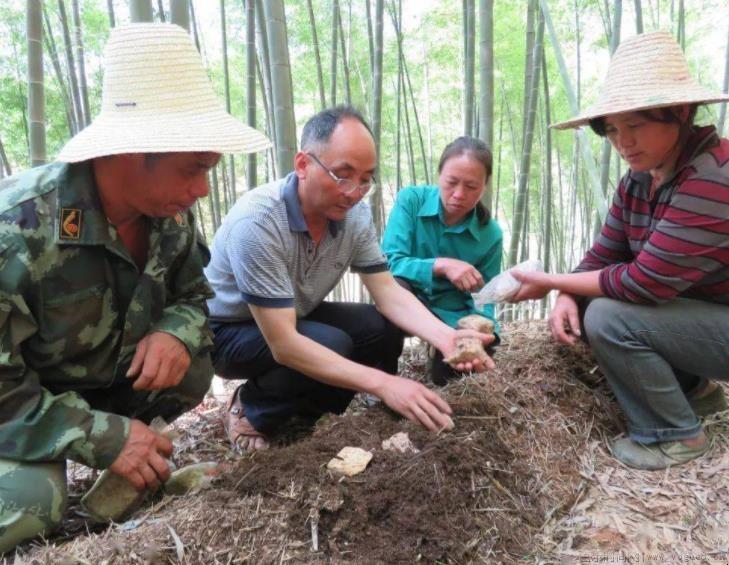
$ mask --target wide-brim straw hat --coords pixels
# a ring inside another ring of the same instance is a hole
[[[134,23],[113,29],[104,52],[104,75],[101,111],[92,123],[68,142],[57,157],[60,162],[78,162],[98,157],[126,153],[200,152],[231,153],[252,153],[268,148],[271,144],[267,137],[228,114],[214,92],[199,55],[188,33],[182,28],[174,24]]]
[[[597,102],[577,117],[550,126],[557,129],[566,129],[585,125],[592,119],[609,115],[686,104],[712,103],[729,101],[729,95],[707,89],[694,81],[690,75],[686,59],[680,47],[671,34],[663,30],[631,37],[620,44],[611,61]]]

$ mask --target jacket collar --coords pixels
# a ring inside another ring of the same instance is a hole
[[[478,216],[475,209],[470,212],[462,221],[455,225],[451,226],[446,226],[442,204],[440,197],[440,189],[435,186],[426,191],[426,196],[417,214],[420,217],[433,217],[437,216],[443,226],[446,233],[461,233],[467,230],[478,242],[480,239],[479,222]]]
[[[292,232],[297,232],[308,233],[308,229],[301,207],[298,191],[298,177],[293,171],[285,177],[282,188],[282,198],[285,204],[289,227]],[[338,232],[340,227],[340,222],[328,220],[329,231],[333,238],[336,238]]]
[[[91,160],[68,165],[64,175],[59,180],[59,186],[57,192],[57,208],[55,222],[55,234],[57,243],[61,245],[92,245],[107,244],[111,242],[110,227],[103,210],[94,179]]]
[[[56,243],[60,245],[104,245],[111,249],[123,249],[116,230],[109,222],[103,209],[93,174],[92,160],[67,165],[65,171],[60,174],[57,192],[57,207],[54,227]],[[150,250],[158,234],[165,231],[188,230],[189,213],[181,213],[169,218],[149,218],[150,226]]]

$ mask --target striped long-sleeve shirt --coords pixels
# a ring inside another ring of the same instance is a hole
[[[649,196],[651,178],[649,174],[629,171],[620,182],[600,235],[574,272],[600,270],[600,288],[609,298],[636,303],[660,304],[679,296],[729,304],[729,140],[718,137],[713,125],[695,130],[678,160],[675,175],[657,189],[651,201]]]

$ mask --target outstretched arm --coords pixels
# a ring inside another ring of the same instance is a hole
[[[600,271],[591,271],[578,273],[558,274],[539,272],[520,272],[514,269],[511,273],[522,285],[511,302],[518,302],[530,299],[541,299],[552,290],[558,290],[569,294],[581,296],[596,297],[604,295],[600,287]]]
[[[437,431],[452,425],[450,418],[451,410],[448,404],[434,392],[412,380],[390,375],[382,371],[353,362],[299,333],[296,328],[296,316],[294,308],[269,308],[250,305],[251,312],[267,343],[276,361],[321,382],[342,388],[370,393],[380,398],[391,408],[410,420],[419,423],[431,431]]]
[[[447,358],[456,350],[456,338],[461,337],[478,337],[486,346],[494,339],[492,335],[481,334],[470,330],[455,330],[439,320],[411,293],[398,285],[390,273],[386,272],[362,275],[362,280],[372,296],[379,311],[393,323],[408,333],[419,337],[432,344],[440,350]],[[456,369],[464,371],[472,370],[477,371],[494,368],[493,360],[487,356],[486,366],[482,366],[479,360],[458,365]]]

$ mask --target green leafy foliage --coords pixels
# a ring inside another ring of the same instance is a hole
[[[424,182],[426,169],[433,180],[440,150],[461,132],[463,120],[463,70],[462,3],[451,0],[403,1],[402,46],[407,73],[406,88],[398,101],[398,44],[391,14],[397,11],[398,0],[385,0],[380,166],[386,208],[399,187],[395,186],[398,104],[401,110],[400,165],[404,184],[410,182],[407,137],[411,138],[416,181]],[[583,167],[575,155],[575,136],[570,132],[552,132],[552,163],[543,162],[546,130],[543,90],[541,83],[528,187],[527,252],[539,252],[544,232],[542,196],[545,166],[551,167],[553,180],[554,226],[559,232],[554,254],[563,256],[562,268],[577,259],[591,238],[595,201],[588,187]],[[494,195],[498,204],[497,217],[508,236],[522,143],[527,0],[494,3]],[[605,10],[612,5],[601,0],[561,0],[548,3],[573,86],[579,91],[583,108],[595,100],[609,60],[607,33],[612,15]],[[3,110],[0,136],[14,171],[28,167],[25,8],[23,0],[0,2],[0,34],[5,38],[0,49],[0,106]],[[724,0],[685,3],[686,49],[692,73],[708,87],[721,88],[726,37],[726,18],[720,23],[714,15],[727,12]],[[308,117],[320,108],[312,32],[306,1],[285,2],[296,124],[299,132]],[[339,0],[353,104],[368,115],[371,103],[372,81],[365,0]],[[81,7],[85,60],[92,116],[98,113],[101,99],[102,51],[110,30],[105,0],[82,0]],[[245,14],[242,1],[226,0],[231,113],[245,119]],[[217,94],[224,97],[219,3],[206,0],[193,0],[203,56]],[[48,157],[53,159],[70,135],[61,89],[46,52],[45,83]],[[552,45],[544,35],[552,121],[562,121],[571,115]],[[329,94],[332,10],[331,0],[313,0],[325,89]],[[676,3],[668,0],[643,1],[644,30],[677,29]],[[64,44],[56,0],[45,2],[66,83],[68,80]],[[635,35],[634,2],[623,2],[622,38]],[[271,152],[258,157],[259,183],[272,175]],[[344,101],[344,73],[341,48],[338,44],[338,100]],[[257,90],[257,120],[259,129],[267,129],[261,89]],[[117,26],[129,21],[128,3],[116,1]],[[239,194],[245,185],[245,159],[235,158]],[[620,171],[613,155],[608,190],[615,186]],[[698,115],[701,122],[714,121],[719,109],[712,107]],[[425,148],[425,161],[421,155],[414,109],[418,115]],[[476,24],[476,97],[478,101],[479,30]],[[599,155],[600,140],[588,134],[595,156]]]

